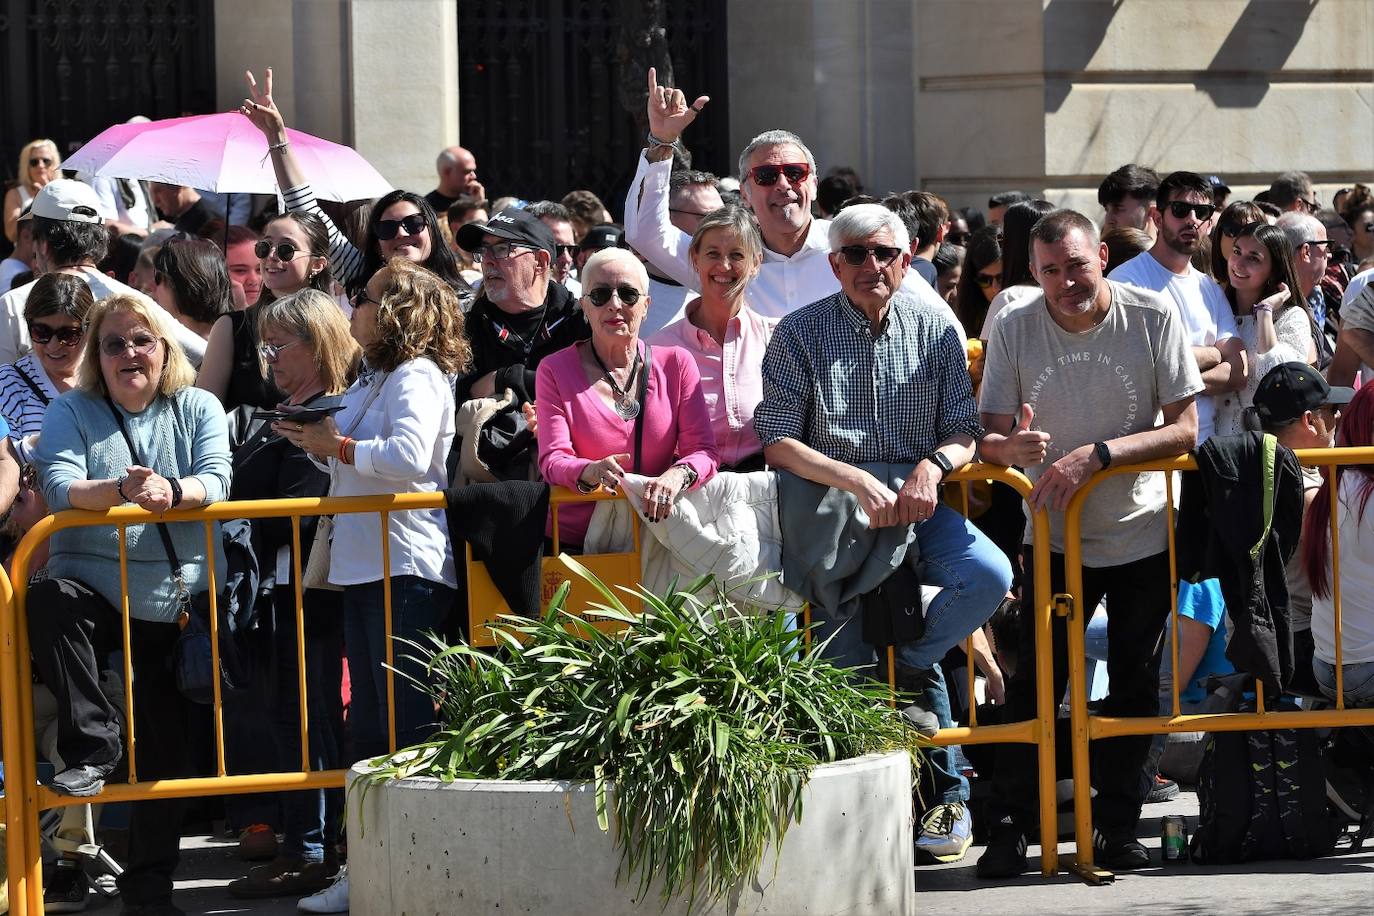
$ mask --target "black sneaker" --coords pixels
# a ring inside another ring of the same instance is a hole
[[[87,904],[89,882],[79,861],[60,857],[53,866],[44,870],[44,912],[49,913],[71,913],[85,911]]]
[[[1149,853],[1130,830],[1110,830],[1105,832],[1095,828],[1093,835],[1095,864],[1114,871],[1125,871],[1149,867],[1151,863]]]
[[[1152,804],[1170,801],[1178,797],[1180,791],[1178,785],[1175,781],[1157,773],[1152,782],[1148,793],[1145,799],[1145,804]]]
[[[983,879],[999,879],[1015,877],[1025,873],[1029,868],[1026,855],[1028,841],[1024,831],[1008,817],[992,826],[988,846],[976,864],[976,876]]]
[[[105,763],[97,764],[86,764],[70,767],[55,775],[49,785],[54,792],[73,797],[89,797],[97,795],[103,790],[106,779],[118,768],[120,757]]]

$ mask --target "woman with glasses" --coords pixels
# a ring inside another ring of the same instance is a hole
[[[675,346],[647,346],[639,340],[639,329],[648,310],[648,275],[641,261],[626,249],[605,249],[594,254],[584,265],[584,292],[580,304],[591,330],[591,338],[549,355],[539,365],[536,382],[540,472],[549,484],[591,492],[599,488],[615,490],[624,474],[631,471],[651,478],[644,491],[644,512],[651,522],[667,518],[678,495],[709,480],[717,471],[719,457],[697,365],[690,354]],[[564,545],[580,547],[585,537],[592,506],[573,506],[559,512],[561,541]]]
[[[296,607],[290,518],[265,518],[253,520],[253,547],[261,572],[260,594],[270,595],[270,606],[259,608],[259,629],[265,631],[268,648],[261,691],[255,688],[234,714],[271,727],[268,757],[255,761],[263,773],[295,769],[301,760]],[[360,349],[334,299],[322,291],[308,288],[261,305],[257,316],[259,353],[288,407],[316,408],[339,405],[354,371]],[[281,795],[283,842],[275,860],[229,885],[231,895],[241,898],[308,895],[327,887],[336,869],[328,854],[337,842],[340,810],[335,793],[308,790]],[[343,618],[340,592],[311,588],[303,591],[303,604],[310,768],[316,770],[336,769],[342,762],[342,710],[340,688],[342,678]],[[302,451],[265,423],[234,452],[231,499],[322,497],[329,492],[329,476]],[[306,516],[300,521],[301,569],[307,568],[318,519]]]
[[[957,290],[954,308],[960,323],[967,329],[982,329],[991,303],[1001,289],[1003,261],[1002,231],[1000,226],[989,225],[973,231],[968,238],[963,268]]]
[[[451,380],[471,359],[461,311],[451,286],[423,268],[397,256],[354,296],[349,332],[361,347],[364,363],[357,380],[345,393],[339,413],[315,422],[276,421],[272,430],[330,467],[332,497],[439,491],[448,485],[446,462],[456,427]],[[373,757],[388,751],[387,646],[384,611],[384,578],[390,581],[392,638],[418,640],[424,631],[441,631],[456,595],[455,561],[443,510],[414,510],[389,514],[389,569],[385,569],[377,514],[339,514],[334,519],[328,581],[342,588],[343,623],[351,686],[350,726],[357,758]],[[431,698],[411,680],[424,680],[423,667],[396,654],[395,701],[396,747],[422,741],[435,719]],[[346,873],[322,895],[347,901]],[[313,909],[318,902],[301,905],[306,912],[337,911]]]
[[[12,243],[16,241],[18,219],[40,189],[54,179],[61,177],[61,157],[54,142],[48,139],[36,139],[25,145],[20,153],[16,174],[19,178],[15,186],[5,193],[3,204],[3,226],[6,238]]]
[[[273,75],[268,67],[261,90],[250,72],[247,76],[251,98],[244,99],[239,111],[265,134],[282,196],[289,211],[315,213],[327,224],[330,241],[330,261],[337,278],[353,292],[397,256],[424,267],[445,281],[466,301],[473,293],[461,276],[458,260],[444,239],[434,210],[422,196],[396,189],[375,202],[366,224],[366,235],[361,251],[341,233],[319,206],[304,173],[291,150],[283,118],[272,99]]]
[[[745,472],[764,469],[762,446],[753,427],[753,412],[762,398],[762,359],[778,319],[761,317],[748,306],[746,299],[748,284],[757,275],[762,259],[763,244],[752,215],[741,207],[724,207],[702,217],[689,244],[689,260],[699,277],[701,295],[686,305],[684,317],[660,330],[650,340],[655,347],[680,347],[691,355],[697,366],[723,470]]]
[[[1246,431],[1244,412],[1253,402],[1253,395],[1263,377],[1274,367],[1289,361],[1312,365],[1316,359],[1312,333],[1314,319],[1307,304],[1302,298],[1291,244],[1281,229],[1261,221],[1248,224],[1237,232],[1228,255],[1228,283],[1225,293],[1235,315],[1238,334],[1247,350],[1248,382],[1243,390],[1227,392],[1217,398],[1216,435],[1234,435]]]
[[[1003,255],[1000,288],[990,303],[979,333],[980,339],[987,341],[991,336],[992,327],[997,315],[1005,308],[1037,293],[1040,289],[1032,276],[1029,251],[1031,229],[1040,218],[1054,209],[1053,205],[1043,200],[1027,200],[1015,203],[1008,207],[1003,218],[1001,247]]]
[[[95,301],[91,289],[81,277],[63,273],[48,273],[37,281],[25,305],[25,316],[33,349],[14,363],[0,367],[0,413],[9,423],[11,436],[21,464],[28,464],[49,406],[59,395],[77,386],[82,359],[86,319]]]
[[[282,400],[281,392],[271,383],[258,353],[258,307],[267,301],[292,295],[308,288],[332,295],[333,279],[328,257],[330,232],[319,215],[308,212],[288,212],[268,222],[253,249],[262,266],[262,291],[257,305],[227,314],[220,318],[212,329],[196,384],[218,396],[228,412],[245,405],[265,408],[274,406]]]
[[[217,525],[209,538],[200,522],[166,522],[165,526],[131,525],[122,545],[119,530],[108,526],[75,528],[53,533],[45,578],[32,584],[26,606],[34,669],[59,700],[58,753],[66,767],[52,779],[52,790],[78,798],[98,794],[124,755],[125,727],[100,688],[95,658],[124,645],[121,607],[128,601],[137,774],[144,781],[191,775],[195,766],[191,736],[208,726],[207,707],[195,705],[179,692],[170,662],[180,633],[178,620],[188,600],[209,588],[207,540],[214,544],[213,560],[221,575],[226,568]],[[193,387],[194,372],[167,324],[144,299],[120,295],[101,301],[90,311],[78,386],[52,402],[35,454],[44,497],[54,512],[74,508],[100,511],[130,503],[156,514],[223,501],[229,489],[230,461],[225,414],[214,397]],[[125,911],[170,913],[185,800],[167,799],[133,804],[128,863],[118,882]],[[127,552],[127,592],[121,583],[121,554]]]
[[[1251,224],[1265,222],[1265,214],[1253,201],[1236,201],[1227,205],[1216,219],[1211,236],[1211,275],[1224,290],[1229,284],[1229,263],[1234,241],[1244,227]]]

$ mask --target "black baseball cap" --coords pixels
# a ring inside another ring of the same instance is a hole
[[[623,236],[623,230],[615,224],[606,223],[595,225],[589,229],[579,245],[579,249],[583,251],[592,251],[619,247]]]
[[[491,216],[487,223],[473,222],[460,227],[455,238],[460,247],[469,252],[476,250],[483,244],[484,235],[492,235],[505,240],[522,243],[547,251],[552,258],[555,254],[556,244],[551,231],[542,220],[522,209],[508,208]]]
[[[1330,387],[1318,371],[1309,365],[1299,362],[1288,362],[1275,367],[1262,378],[1253,396],[1253,404],[1260,421],[1267,426],[1299,419],[1304,412],[1328,405],[1346,405],[1354,398],[1355,390],[1348,387]]]
[[[1214,192],[1217,193],[1227,194],[1231,193],[1231,189],[1219,175],[1213,174],[1206,177]]]

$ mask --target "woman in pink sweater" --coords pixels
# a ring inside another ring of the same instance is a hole
[[[538,369],[536,387],[540,469],[547,483],[590,492],[600,487],[614,490],[627,471],[653,477],[644,492],[644,512],[652,522],[667,517],[678,494],[702,484],[715,474],[719,459],[696,363],[688,353],[678,347],[648,347],[639,340],[639,329],[648,308],[648,276],[641,262],[626,249],[605,249],[592,256],[583,267],[581,306],[592,330],[592,337],[543,359]],[[559,511],[560,540],[570,546],[583,543],[592,507],[578,506]]]

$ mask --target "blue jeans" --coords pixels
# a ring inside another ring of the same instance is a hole
[[[922,706],[934,714],[942,728],[953,726],[947,688],[937,661],[991,617],[1006,593],[1012,578],[1011,565],[1000,549],[956,511],[941,503],[931,518],[915,526],[916,542],[920,554],[917,572],[922,584],[942,589],[926,610],[924,635],[918,640],[896,647],[898,663],[926,673]],[[835,634],[824,654],[838,665],[871,670],[874,660],[874,648],[863,642],[860,620],[830,621],[817,610],[817,638],[823,640]],[[968,801],[969,788],[956,763],[956,750],[950,746],[930,749],[928,759],[934,798],[930,804]]]
[[[1343,690],[1346,704],[1355,707],[1367,707],[1374,706],[1374,662],[1343,665]],[[1336,688],[1335,666],[1315,656],[1312,661],[1313,674],[1323,694],[1334,701]]]
[[[381,580],[345,587],[343,599],[345,639],[351,685],[350,725],[356,754],[362,760],[388,752],[386,645],[383,587]],[[450,587],[415,576],[396,576],[391,579],[393,637],[417,642],[424,631],[440,632],[451,610],[456,592]],[[433,699],[401,673],[424,679],[424,664],[407,659],[416,651],[399,643],[394,648],[395,677],[396,745],[399,749],[423,740],[432,733],[435,716]]]

